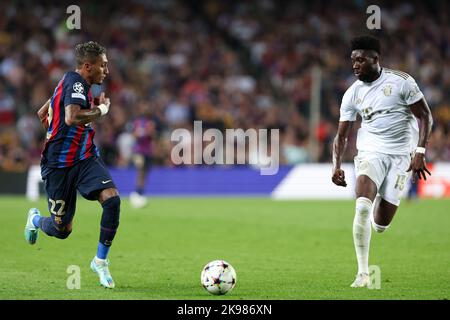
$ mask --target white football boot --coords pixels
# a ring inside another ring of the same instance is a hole
[[[115,287],[115,284],[109,271],[109,260],[101,260],[94,257],[94,258],[91,262],[90,266],[93,272],[95,272],[99,277],[100,283],[103,287],[111,289]]]
[[[37,240],[38,236],[38,230],[39,230],[32,222],[34,217],[41,214],[37,208],[31,208],[28,212],[27,221],[25,226],[24,233],[26,241],[30,244],[35,244]]]
[[[371,281],[370,276],[366,273],[358,273],[355,280],[351,285],[352,288],[369,287],[371,283]]]

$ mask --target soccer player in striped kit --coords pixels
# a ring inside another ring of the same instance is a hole
[[[39,228],[47,235],[62,239],[66,239],[71,233],[76,204],[77,189],[85,199],[98,201],[103,209],[100,226],[100,234],[96,255],[91,262],[91,269],[98,274],[101,285],[107,288],[114,288],[115,284],[109,271],[109,261],[107,257],[119,224],[120,206],[120,196],[105,165],[99,156],[99,152],[93,141],[95,133],[90,123],[108,113],[110,105],[110,99],[102,92],[99,98],[99,104],[95,105],[90,94],[90,85],[95,84],[101,84],[109,72],[107,64],[106,49],[95,42],[91,41],[76,46],[75,53],[77,67],[75,71],[70,71],[65,74],[58,84],[50,100],[45,103],[37,113],[47,132],[47,138],[41,159],[41,172],[48,198],[48,206],[50,217],[42,217],[37,207],[29,210],[25,231],[25,238],[31,244],[36,243]]]
[[[136,187],[135,191],[130,194],[130,202],[133,207],[140,208],[147,206],[147,199],[145,196],[145,189],[146,181],[151,165],[153,149],[152,145],[153,143],[153,136],[155,135],[156,125],[151,116],[150,111],[150,105],[144,101],[143,101],[138,104],[138,117],[132,121],[133,133],[135,139],[135,143],[133,149],[133,155],[132,159],[137,170],[137,174]]]

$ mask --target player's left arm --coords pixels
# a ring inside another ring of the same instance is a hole
[[[75,103],[72,103],[65,106],[65,121],[66,125],[70,126],[75,125],[85,125],[107,114],[109,110],[110,104],[110,99],[106,97],[104,92],[102,92],[99,98],[100,105],[98,105],[94,108],[88,109],[82,109],[81,106]]]
[[[413,174],[413,182],[415,182],[417,174],[419,179],[423,179],[426,180],[426,173],[431,174],[426,167],[425,152],[424,152],[430,136],[433,122],[432,115],[426,100],[423,97],[422,99],[409,106],[415,117],[419,120],[419,138],[418,145],[414,157],[411,162],[408,172],[412,170]]]
[[[49,126],[48,119],[48,110],[50,106],[51,99],[47,99],[49,100],[38,110],[37,114],[44,128],[47,130]]]

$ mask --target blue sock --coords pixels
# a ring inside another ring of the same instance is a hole
[[[100,242],[98,243],[97,258],[102,259],[106,259],[108,255],[110,248],[110,246],[106,246]]]
[[[32,224],[37,228],[39,228],[39,227],[40,223],[39,225],[41,218],[42,220],[42,216],[38,215],[35,215],[32,220]]]
[[[139,195],[143,195],[144,193],[144,188],[142,187],[138,187],[137,189],[136,187],[136,191]]]

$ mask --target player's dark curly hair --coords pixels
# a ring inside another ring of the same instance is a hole
[[[376,38],[372,36],[358,36],[360,37],[356,37],[351,40],[351,50],[372,50],[378,53],[379,54],[381,54],[381,48],[380,41]]]
[[[102,46],[96,42],[92,41],[88,41],[90,42],[83,43],[76,45],[75,50],[75,55],[77,66],[81,66],[87,59],[90,63],[94,63],[98,56],[106,53],[106,49]]]

